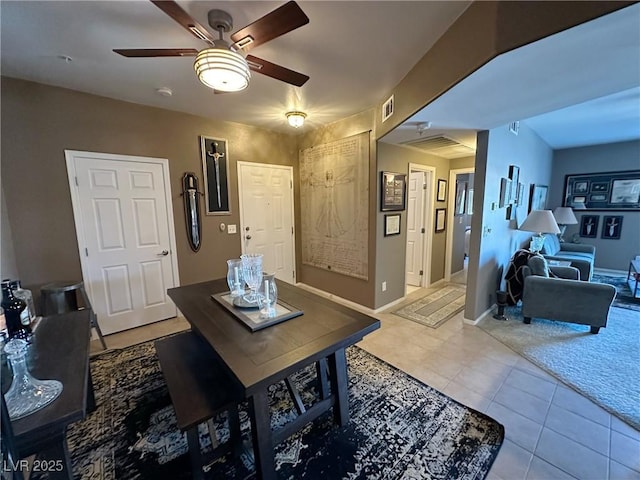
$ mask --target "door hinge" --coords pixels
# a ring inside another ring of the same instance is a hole
[[[427,188],[427,184],[425,183],[423,183],[423,190],[426,190]]]
[[[423,234],[426,233],[425,229],[423,226],[421,229],[421,233]]]
[[[294,233],[294,229],[292,225],[291,230],[292,236]]]
[[[78,177],[76,176],[74,177],[76,186],[79,186]]]
[[[294,181],[290,180],[290,187],[292,190],[293,186],[293,182]]]
[[[88,248],[85,248],[85,254],[88,258]]]
[[[420,270],[419,275],[422,276],[424,275],[423,270]]]

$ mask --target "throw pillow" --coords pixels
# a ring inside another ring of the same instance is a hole
[[[560,243],[557,235],[553,234],[545,234],[545,239],[542,250],[542,253],[548,255],[552,256],[556,254],[560,249]]]
[[[549,278],[549,270],[546,259],[544,257],[537,255],[530,257],[528,261],[528,266],[530,270],[533,275],[545,277]]]

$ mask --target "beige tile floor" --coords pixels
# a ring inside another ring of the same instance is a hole
[[[464,404],[487,414],[505,425],[505,442],[487,478],[493,480],[538,479],[553,480],[572,479],[587,480],[640,479],[640,433],[577,393],[511,350],[477,327],[465,324],[461,313],[434,330],[388,313],[374,314],[381,322],[381,328],[366,337],[359,346]],[[108,348],[120,348],[188,328],[188,323],[183,319],[173,319],[106,337]],[[422,294],[420,290],[415,290],[406,297],[408,302]],[[101,351],[98,342],[92,342],[92,352]]]

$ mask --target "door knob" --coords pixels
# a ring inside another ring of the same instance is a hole
[[[246,238],[248,240],[250,240],[252,238],[251,235],[246,235],[245,239]]]
[[[168,250],[164,250],[160,253],[156,255],[160,256],[167,256],[169,254]]]

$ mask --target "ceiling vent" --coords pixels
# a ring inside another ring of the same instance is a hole
[[[457,141],[443,135],[439,135],[430,137],[410,140],[400,143],[403,145],[414,147],[428,152],[434,155],[446,158],[457,158],[475,154],[475,149],[457,142]]]

